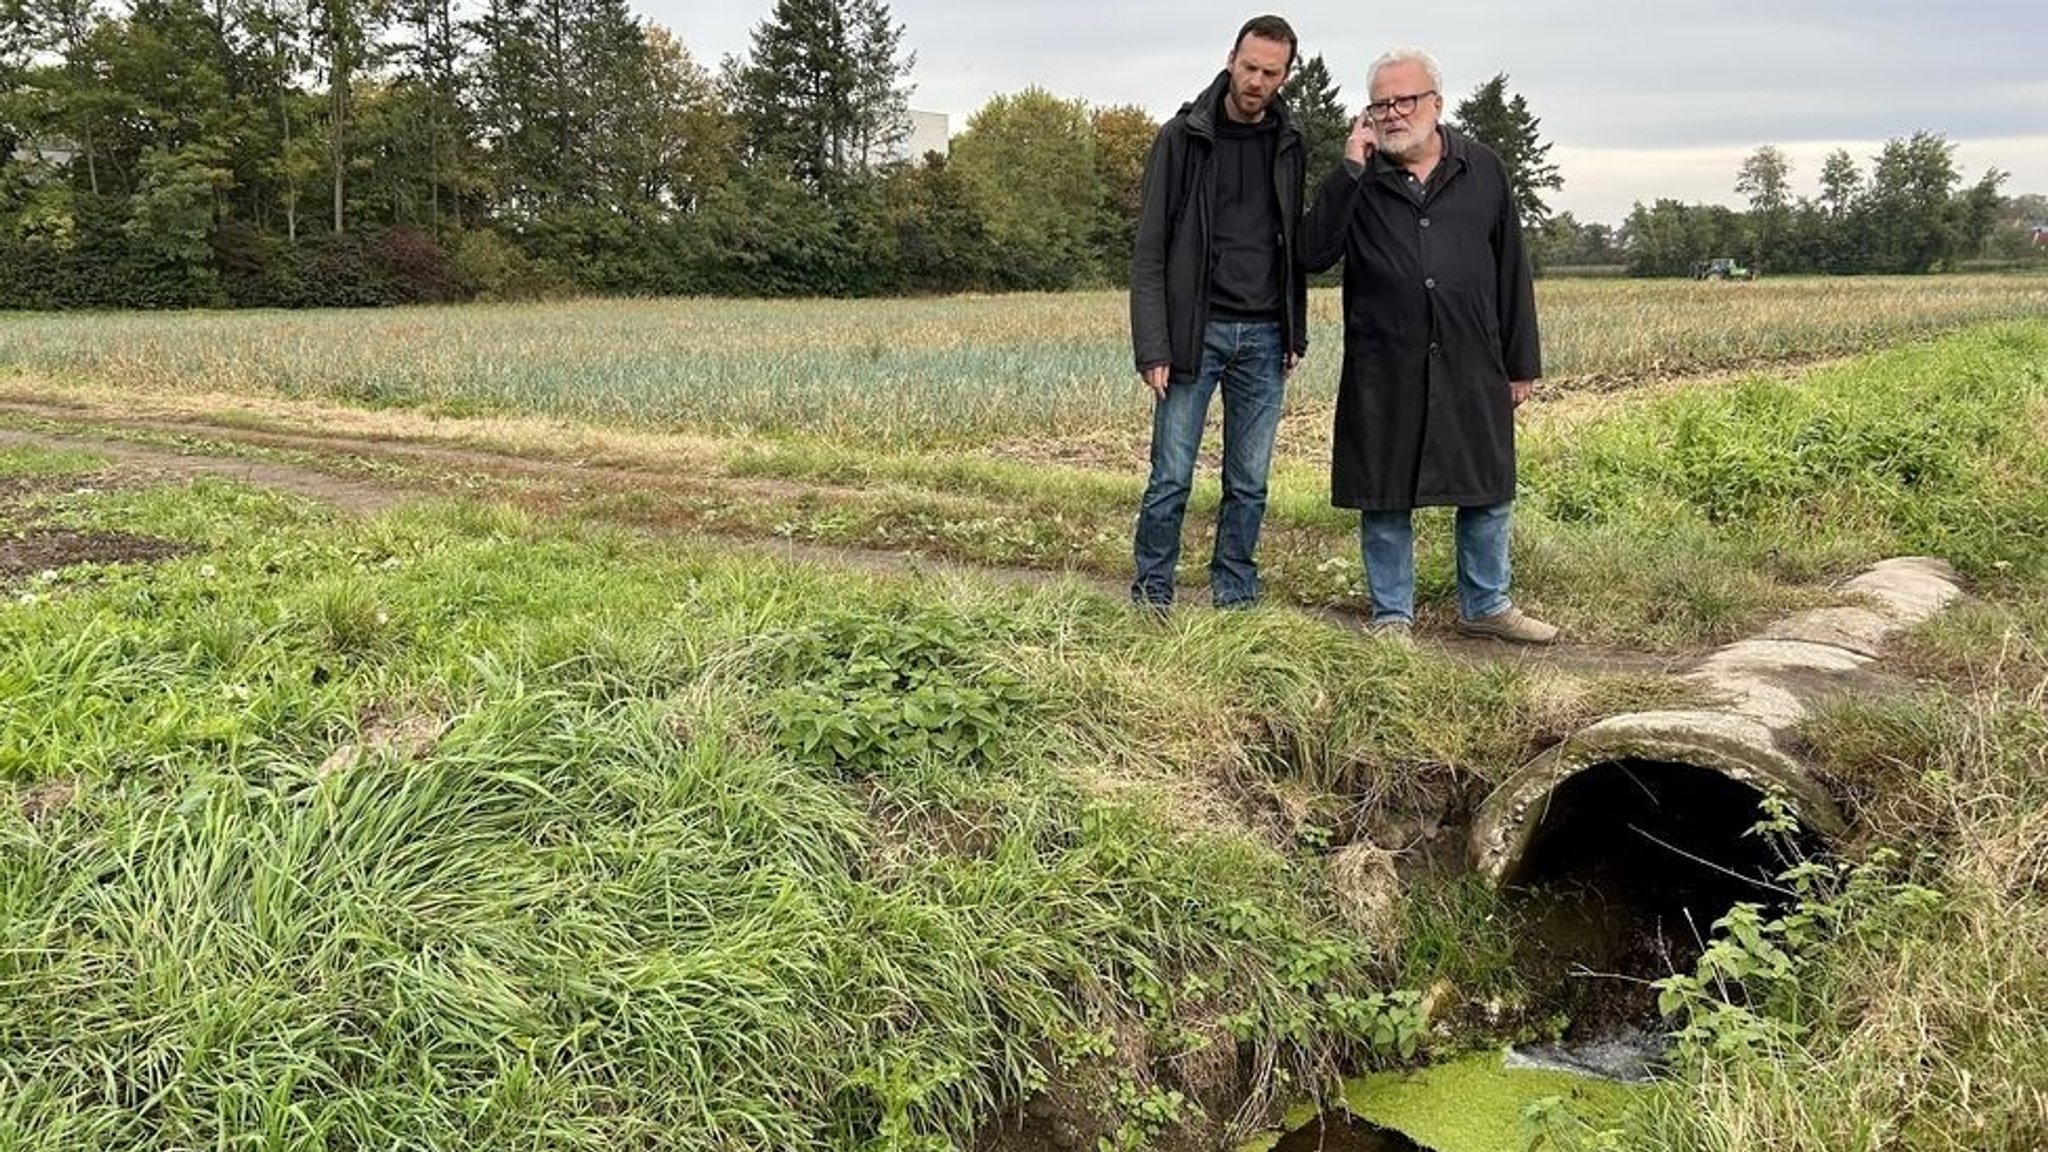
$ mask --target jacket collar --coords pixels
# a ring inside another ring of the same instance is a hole
[[[1191,133],[1210,139],[1215,137],[1217,120],[1223,116],[1222,103],[1227,96],[1229,84],[1229,71],[1223,69],[1202,93],[1181,107],[1180,112]],[[1298,129],[1294,126],[1284,96],[1276,94],[1268,109],[1268,116],[1277,120],[1278,130],[1283,136],[1298,135]]]

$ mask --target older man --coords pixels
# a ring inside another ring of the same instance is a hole
[[[1303,264],[1313,272],[1343,259],[1345,346],[1333,444],[1332,503],[1361,511],[1361,548],[1369,582],[1373,631],[1405,636],[1414,620],[1413,508],[1455,505],[1459,630],[1519,643],[1548,644],[1558,630],[1519,611],[1510,600],[1509,524],[1515,488],[1514,409],[1529,396],[1541,371],[1532,279],[1508,172],[1494,151],[1442,124],[1442,69],[1423,51],[1401,48],[1375,60],[1368,77],[1369,102],[1354,122],[1343,162],[1325,181],[1303,227]]]
[[[1211,398],[1222,391],[1222,493],[1209,572],[1212,604],[1227,608],[1252,605],[1261,592],[1255,554],[1267,499],[1268,474],[1288,375],[1307,348],[1306,279],[1293,258],[1306,179],[1303,136],[1280,94],[1296,58],[1296,34],[1282,17],[1265,14],[1243,24],[1219,75],[1159,130],[1147,162],[1131,273],[1130,310],[1136,370],[1154,398],[1149,476],[1134,531],[1132,600],[1162,613],[1173,601],[1182,525]]]

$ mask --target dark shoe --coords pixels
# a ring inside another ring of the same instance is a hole
[[[1555,642],[1559,634],[1557,627],[1524,614],[1517,608],[1511,606],[1498,613],[1472,620],[1460,619],[1457,630],[1466,635],[1497,639],[1513,643],[1536,645],[1548,645]]]

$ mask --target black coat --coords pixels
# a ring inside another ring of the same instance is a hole
[[[1506,167],[1489,148],[1445,127],[1442,169],[1421,202],[1408,191],[1399,165],[1376,153],[1361,174],[1343,163],[1325,181],[1303,227],[1302,265],[1317,272],[1343,258],[1344,346],[1332,451],[1332,504],[1368,510],[1394,510],[1430,505],[1484,506],[1511,499],[1515,488],[1514,419],[1509,380],[1535,380],[1541,373],[1532,277]]]
[[[1136,368],[1167,362],[1176,376],[1191,376],[1199,370],[1211,287],[1212,178],[1216,120],[1229,79],[1227,71],[1157,131],[1142,182],[1141,207],[1131,267],[1131,324]],[[1290,349],[1299,355],[1307,350],[1306,276],[1296,258],[1306,179],[1305,151],[1302,134],[1291,118],[1283,100],[1276,96],[1267,111],[1279,120],[1273,179],[1280,224],[1279,245],[1282,265],[1283,328]]]

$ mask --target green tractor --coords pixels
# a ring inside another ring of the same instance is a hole
[[[1754,269],[1743,265],[1734,258],[1722,257],[1709,260],[1695,262],[1691,269],[1691,278],[1698,280],[1753,280],[1757,276]]]

